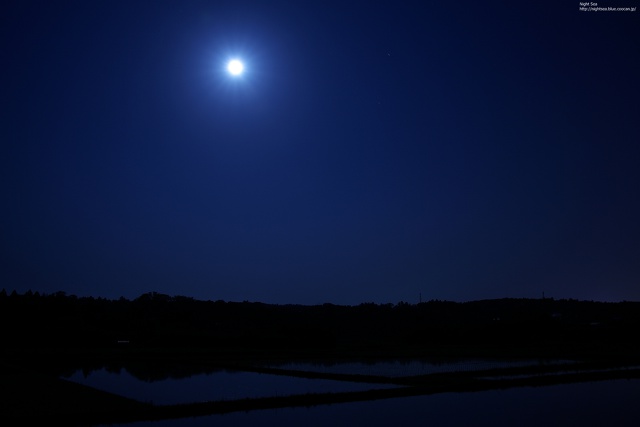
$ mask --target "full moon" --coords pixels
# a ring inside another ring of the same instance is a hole
[[[234,76],[238,76],[242,74],[244,70],[244,66],[242,62],[240,60],[234,59],[230,61],[229,61],[227,65],[227,69],[230,74]]]

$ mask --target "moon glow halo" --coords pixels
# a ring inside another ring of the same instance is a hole
[[[242,62],[237,59],[233,59],[228,62],[227,67],[227,71],[233,76],[238,76],[242,74],[244,70],[244,66]]]

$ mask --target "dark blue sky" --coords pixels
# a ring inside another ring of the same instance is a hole
[[[356,2],[120,1],[16,2],[1,7],[2,94],[0,176],[0,288],[131,298],[149,290],[216,300],[311,304],[409,301],[443,299],[460,301],[506,297],[553,297],[612,301],[640,299],[640,12],[579,12],[579,1],[505,2]],[[244,59],[247,73],[235,80],[225,72],[225,62],[234,55]],[[637,6],[637,1],[626,0],[599,6]]]

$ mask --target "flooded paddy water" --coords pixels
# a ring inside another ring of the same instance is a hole
[[[315,403],[304,407],[279,407],[274,409],[246,410],[226,414],[127,424],[133,426],[199,426],[203,425],[230,426],[303,424],[307,427],[317,425],[389,425],[399,423],[403,425],[423,425],[428,420],[438,425],[550,425],[596,425],[603,425],[599,421],[613,420],[615,425],[636,425],[640,418],[634,409],[632,399],[640,394],[640,379],[618,379],[613,380],[533,387],[521,387],[470,392],[456,392],[430,393],[372,400],[360,399],[330,404]],[[137,370],[124,367],[118,369],[78,370],[63,377],[68,380],[154,405],[169,405],[316,394],[353,393],[371,390],[400,389],[401,385],[370,382],[377,377],[400,381],[404,378],[465,372],[471,374],[522,368],[547,368],[571,371],[575,363],[568,360],[497,360],[493,359],[435,360],[406,359],[400,360],[293,361],[255,365],[256,370],[267,369],[269,373],[226,369],[209,369],[194,375],[156,375],[155,379],[141,375]],[[300,377],[306,373],[350,377],[366,375],[366,382]]]
[[[102,369],[86,375],[79,371],[65,379],[144,402],[162,405],[170,405],[196,402],[295,395],[296,394],[350,392],[367,390],[373,388],[371,384],[323,379],[310,379],[290,376],[241,371],[221,370],[211,373],[205,373],[183,378],[169,378],[157,381],[147,381],[137,378],[125,369],[115,372]],[[386,388],[395,386],[380,383],[374,388]]]
[[[535,427],[586,426],[638,426],[640,421],[640,414],[637,409],[636,400],[640,393],[640,380],[617,380],[574,384],[567,384],[544,387],[531,387],[464,393],[449,393],[327,405],[297,408],[285,408],[170,420],[127,424],[132,427],[173,427],[177,426],[194,427],[214,426],[219,427],[304,425],[305,427],[328,426],[336,427],[360,425],[365,426],[490,426],[494,427],[509,426]]]

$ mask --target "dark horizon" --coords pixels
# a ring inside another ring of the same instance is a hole
[[[532,426],[555,420],[565,423],[557,414],[566,414],[566,419],[594,419],[584,408],[599,407],[599,420],[633,420],[628,403],[638,387],[640,342],[634,338],[640,325],[640,302],[610,303],[544,299],[479,301],[471,303],[431,301],[420,304],[362,304],[352,308],[330,304],[310,307],[242,302],[206,301],[148,293],[132,301],[82,298],[58,294],[44,296],[8,294],[3,289],[0,293],[0,320],[5,327],[0,362],[0,378],[3,384],[0,411],[9,424],[30,424],[55,421],[68,425],[96,425],[154,420],[182,425],[194,418],[261,410],[250,422],[228,424],[255,425],[277,408],[279,415],[293,407],[306,407],[296,426],[317,418],[308,411],[323,405],[339,405],[354,416],[338,416],[332,411],[319,425],[335,422],[351,425],[362,413],[362,403],[375,400],[376,408],[387,399],[400,403],[399,409],[388,409],[382,426],[398,420],[397,413],[404,413],[402,425],[423,425],[425,417],[424,405],[416,405],[414,397],[424,396],[423,403],[440,407],[439,394],[455,397],[440,419],[450,423],[451,408],[476,408],[483,405],[460,403],[460,396],[526,389],[521,405],[505,405],[512,411],[495,423],[495,414],[505,414],[504,398],[488,394],[486,401],[498,404],[481,418],[495,425],[512,425],[526,407],[538,416]],[[543,411],[532,409],[530,390],[538,390],[535,402],[545,402]],[[606,399],[590,387],[598,382],[615,386],[603,388]],[[291,417],[287,414],[269,425],[290,425]],[[468,425],[479,418],[474,415],[455,425]],[[593,405],[584,405],[584,396],[593,396]],[[220,418],[201,419],[207,424],[217,424]],[[567,406],[566,396],[570,395],[570,411],[558,412]],[[566,385],[576,385],[569,394]]]
[[[388,306],[414,306],[419,304],[436,303],[466,304],[471,303],[501,302],[514,301],[532,301],[541,300],[577,303],[616,304],[632,303],[633,304],[640,303],[640,301],[630,300],[609,301],[595,300],[588,300],[573,298],[557,298],[543,293],[538,297],[506,297],[472,300],[443,300],[435,298],[425,299],[423,295],[418,295],[416,301],[408,300],[377,302],[364,300],[354,304],[337,304],[330,302],[311,304],[287,303],[273,303],[251,300],[200,299],[189,295],[179,294],[169,294],[153,291],[145,292],[134,297],[128,298],[123,295],[115,298],[111,298],[98,295],[79,295],[60,290],[50,293],[29,289],[21,294],[15,289],[0,288],[0,297],[32,297],[54,298],[58,297],[75,299],[104,300],[112,302],[118,301],[123,299],[129,302],[143,300],[174,301],[187,301],[211,303],[218,302],[237,304],[245,303],[281,306],[295,305],[312,307],[320,306],[356,307],[365,305]]]
[[[498,2],[336,2],[250,1],[58,2],[27,0],[5,6],[0,17],[3,89],[0,134],[0,288],[130,299],[149,291],[207,300],[256,301],[278,304],[352,304],[426,300],[473,301],[482,299],[551,297],[603,301],[640,300],[640,47],[639,12],[581,12],[578,2],[521,4]],[[225,66],[234,57],[244,61],[244,75],[230,75]],[[598,6],[636,6],[632,0]]]
[[[463,302],[432,300],[417,304],[403,302],[383,304],[367,303],[351,306],[330,304],[314,305],[268,304],[257,302],[202,301],[187,297],[149,293],[132,300],[123,299],[113,300],[77,297],[58,294],[39,296],[33,294],[17,295],[0,292],[0,320],[10,325],[4,336],[6,351],[2,356],[29,355],[42,359],[39,350],[51,352],[51,361],[60,368],[68,365],[73,357],[79,360],[107,360],[109,355],[140,360],[141,352],[158,361],[175,354],[193,362],[210,358],[234,361],[267,358],[312,358],[367,357],[390,358],[439,356],[461,357],[468,356],[575,358],[637,359],[640,343],[631,339],[640,324],[640,302],[609,303],[589,301],[545,299],[504,299]]]

